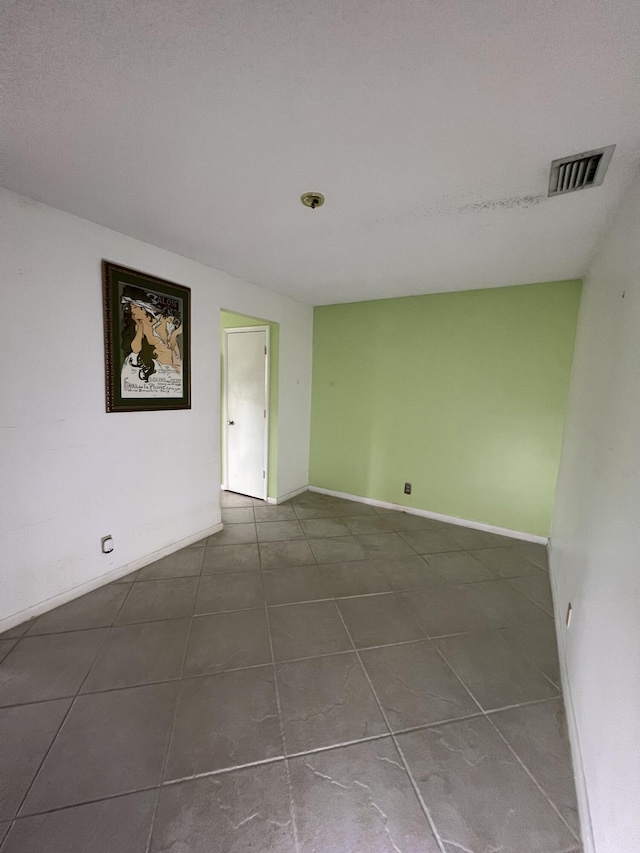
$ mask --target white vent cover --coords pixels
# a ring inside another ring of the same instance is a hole
[[[553,196],[600,185],[602,183],[616,145],[611,145],[604,148],[585,152],[552,161],[548,195]]]

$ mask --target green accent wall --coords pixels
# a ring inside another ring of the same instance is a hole
[[[314,313],[313,371],[310,471],[311,485],[539,535],[548,536],[560,453],[581,288],[581,281],[575,280],[316,307]],[[403,495],[404,481],[412,482],[412,495]]]
[[[268,478],[267,493],[269,497],[277,498],[278,429],[279,369],[279,327],[278,323],[234,313],[222,310],[220,322],[221,368],[221,378],[220,387],[223,394],[224,358],[224,329],[248,326],[259,326],[268,325],[270,329],[269,419],[268,466]],[[222,464],[222,478],[224,481],[224,469],[225,455],[223,447],[221,456]],[[221,421],[221,436],[224,441],[224,426]],[[221,401],[221,419],[223,418],[223,407]]]

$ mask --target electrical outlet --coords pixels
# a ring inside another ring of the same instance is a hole
[[[108,535],[101,538],[101,547],[102,553],[107,554],[111,553],[114,549],[113,539],[111,535]]]
[[[412,490],[412,484],[409,482],[405,482],[404,487],[404,493],[408,495],[410,495]]]
[[[572,604],[569,602],[566,613],[566,626],[567,630],[570,627],[572,615]]]

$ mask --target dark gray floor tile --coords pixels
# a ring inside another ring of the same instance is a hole
[[[373,560],[377,560],[400,559],[404,557],[410,557],[415,555],[414,549],[403,540],[400,535],[394,532],[378,533],[359,535],[355,536],[356,541],[363,547],[367,558]]]
[[[511,853],[556,853],[570,849],[573,837],[485,718],[474,718],[399,736],[398,742],[427,805],[447,852],[500,850]]]
[[[262,520],[254,517],[254,510],[252,506],[247,506],[243,507],[222,507],[221,512],[221,519],[223,524],[248,523],[252,523],[256,520]]]
[[[375,567],[386,579],[390,587],[395,591],[402,591],[415,589],[443,587],[447,585],[446,581],[429,565],[423,557],[416,555],[399,559],[381,560],[376,560]]]
[[[371,507],[361,502],[338,499],[332,499],[330,506],[333,512],[334,517],[356,517],[374,515],[373,511]]]
[[[259,547],[261,566],[265,570],[314,564],[316,560],[306,540],[295,540],[282,542],[261,543]]]
[[[495,579],[495,574],[467,552],[458,551],[429,555],[425,557],[430,566],[448,583],[454,585]]]
[[[220,498],[221,507],[249,507],[253,506],[253,500],[251,497],[224,490],[221,493],[221,500]]]
[[[36,620],[27,633],[28,636],[104,627],[112,625],[131,587],[125,584],[111,584],[95,590],[68,603],[58,607],[44,614]]]
[[[460,550],[461,547],[445,535],[439,530],[424,530],[404,532],[399,534],[407,544],[420,554],[426,554],[446,552]]]
[[[8,837],[3,853],[80,853],[145,853],[152,822],[158,791],[152,790],[89,803],[19,820],[15,823]]]
[[[440,527],[443,533],[465,550],[497,547],[510,544],[504,540],[504,538],[492,533],[459,525],[447,524]]]
[[[200,583],[196,600],[195,614],[203,614],[263,607],[265,602],[264,597],[261,572],[237,572],[233,573],[202,576]]]
[[[499,712],[491,715],[491,721],[495,725],[562,815],[572,830],[578,835],[580,831],[570,747],[562,698]]]
[[[363,546],[352,536],[338,537],[309,540],[309,544],[318,563],[331,563],[361,560],[366,558],[366,552]]]
[[[348,533],[356,535],[393,532],[393,529],[387,520],[385,516],[378,515],[374,514],[350,518],[346,516],[343,521]]]
[[[268,505],[261,507],[254,507],[255,522],[298,520],[292,505],[286,503],[279,505]]]
[[[386,738],[290,759],[290,769],[296,819],[301,850],[343,853],[437,853],[438,848],[392,740]]]
[[[300,523],[306,537],[312,538],[343,537],[349,535],[350,532],[346,525],[339,519],[333,518],[321,518],[317,519],[302,520]]]
[[[546,545],[528,542],[522,542],[520,545],[525,551],[527,558],[546,571],[550,570],[549,569],[548,551]]]
[[[477,704],[429,640],[365,650],[361,654],[363,663],[393,731],[435,723],[462,717],[481,712]]]
[[[150,853],[177,853],[181,851],[193,853],[249,853],[295,853],[295,847],[288,782],[284,761],[248,768],[163,787],[154,824]]]
[[[118,583],[116,584],[125,583],[130,583],[134,582],[137,578],[139,574],[140,570],[136,570],[127,574],[120,578],[119,578],[111,583]]]
[[[336,602],[356,647],[361,648],[419,639],[424,637],[423,631],[405,606],[400,594],[386,594],[344,599]]]
[[[483,629],[489,626],[487,620],[472,599],[469,591],[472,584],[452,587],[416,590],[403,595],[403,599],[408,609],[415,617],[428,636],[435,637]]]
[[[207,540],[207,548],[220,546],[253,543],[257,541],[256,527],[254,523],[236,523],[223,528],[223,530],[211,536]]]
[[[186,680],[182,682],[165,776],[166,780],[177,779],[283,755],[277,708],[273,666],[265,666]]]
[[[295,503],[294,508],[296,516],[300,521],[307,520],[316,519],[333,518],[347,514],[331,505],[325,504],[310,505]]]
[[[436,644],[448,662],[485,711],[536,700],[551,698],[557,695],[558,691],[524,656],[505,643],[493,632],[481,632],[436,640]]]
[[[545,610],[548,614],[553,615],[553,600],[548,573],[523,577],[513,578],[508,581],[514,588]]]
[[[259,542],[274,542],[304,539],[305,535],[298,521],[293,520],[273,521],[260,522],[256,524],[257,534]]]
[[[309,566],[277,569],[263,572],[264,588],[268,605],[275,605],[331,598],[331,592],[324,572],[317,565]]]
[[[348,562],[326,565],[321,567],[332,593],[336,598],[349,596],[364,595],[391,591],[391,585],[383,573],[378,569],[376,564],[370,561],[362,561]]]
[[[206,547],[207,541],[207,537],[196,541],[187,546],[188,548],[193,549],[201,549]]]
[[[61,634],[22,638],[0,665],[0,706],[4,706],[73,696],[79,689],[110,629],[95,629]]]
[[[265,610],[261,608],[256,610],[246,610],[194,617],[185,662],[184,672],[185,676],[206,674],[244,667],[271,663],[271,652]]]
[[[386,522],[391,528],[397,532],[426,531],[436,531],[441,527],[441,523],[436,520],[404,512],[395,512],[388,513],[383,516]]]
[[[555,626],[553,620],[546,620],[541,622],[531,623],[507,627],[496,632],[499,637],[528,659],[545,675],[559,687],[560,683],[560,673]]]
[[[10,820],[14,818],[65,716],[71,705],[71,699],[62,699],[17,707],[0,709],[0,820]]]
[[[121,626],[113,628],[92,667],[82,689],[83,693],[147,684],[180,677],[186,648],[190,624],[190,619],[179,619]]]
[[[539,574],[542,570],[534,563],[528,559],[526,549],[517,546],[502,548],[489,548],[470,551],[473,556],[499,576],[505,578]]]
[[[134,585],[116,620],[116,625],[181,618],[192,615],[198,584],[198,578],[193,577],[138,582]]]
[[[0,640],[0,663],[1,663],[18,641],[17,639],[13,640],[6,639],[8,640]]]
[[[1,846],[7,832],[8,832],[10,825],[11,825],[9,821],[0,821],[0,846]]]
[[[139,581],[190,576],[196,576],[200,574],[204,555],[204,548],[185,548],[159,560],[141,569],[138,576]]]
[[[225,573],[232,572],[255,571],[260,569],[260,560],[258,544],[249,544],[231,545],[208,548],[206,550],[203,566],[203,574]]]
[[[275,661],[282,661],[350,650],[352,646],[333,601],[321,601],[309,603],[287,605],[269,608],[269,617],[274,656]]]
[[[487,627],[495,628],[506,627],[507,625],[539,621],[549,618],[547,614],[535,604],[514,589],[506,580],[494,580],[469,585],[469,593],[475,605],[486,619]]]
[[[26,633],[36,620],[34,618],[21,623],[3,632],[0,636],[0,640],[14,639],[18,639],[25,635]]]
[[[177,683],[159,684],[81,696],[77,698],[26,799],[20,814],[32,814],[155,786],[159,783],[168,745],[178,687]]]
[[[317,492],[307,490],[293,497],[288,503],[294,506],[306,506],[329,505],[335,503],[337,499],[332,496]]]
[[[387,732],[387,728],[355,652],[336,655],[280,664],[276,667],[286,748],[289,754],[319,747],[351,741]]]

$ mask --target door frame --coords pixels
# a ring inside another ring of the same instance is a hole
[[[228,421],[228,342],[230,334],[239,334],[262,331],[266,332],[266,342],[264,388],[265,429],[263,455],[263,500],[267,501],[268,493],[269,467],[270,397],[270,360],[271,356],[270,335],[270,325],[257,325],[253,326],[224,328],[224,359],[222,405],[224,454],[223,452],[224,467],[222,489],[229,490],[228,483],[229,462]]]

